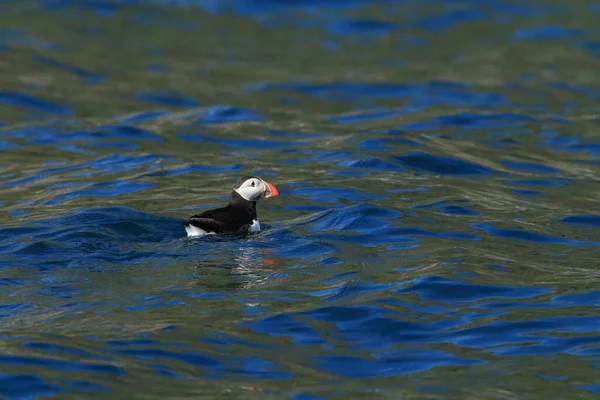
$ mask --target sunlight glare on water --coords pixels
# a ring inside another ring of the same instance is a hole
[[[586,1],[378,1],[250,0],[128,1],[10,0],[0,2],[0,344],[0,397],[8,399],[56,398],[289,398],[295,400],[349,398],[437,399],[596,399],[600,390],[600,272],[597,261],[600,244],[598,177],[600,163],[598,57],[600,7]],[[276,185],[281,196],[258,203],[261,232],[243,236],[224,236],[187,240],[181,222],[193,214],[226,204],[234,181],[245,175],[257,175]]]

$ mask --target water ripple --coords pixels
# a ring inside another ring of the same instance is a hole
[[[596,189],[599,171],[597,58],[600,54],[594,19],[600,9],[582,0],[562,4],[464,1],[168,0],[44,0],[25,2],[0,1],[0,291],[1,354],[0,397],[10,399],[91,396],[125,398],[163,397],[334,399],[339,397],[408,398],[596,398],[598,393],[600,274],[597,266],[600,219]],[[243,175],[256,175],[275,184],[281,195],[256,203],[262,231],[187,239],[181,222],[191,215],[227,203],[233,183]]]
[[[2,91],[4,92],[0,92],[0,104],[19,107],[24,107],[32,110],[59,115],[71,115],[72,111],[68,108],[49,102],[38,97],[21,93]]]
[[[394,158],[403,165],[417,171],[423,171],[447,175],[463,175],[496,174],[495,171],[485,166],[453,158],[429,154],[422,152],[414,152],[409,154],[400,156],[394,156]]]

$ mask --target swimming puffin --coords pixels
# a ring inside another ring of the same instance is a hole
[[[258,220],[256,209],[256,203],[261,197],[270,198],[278,195],[278,190],[272,184],[254,176],[243,176],[234,186],[231,195],[231,199],[228,205],[224,207],[205,211],[200,214],[191,216],[189,221],[183,222],[188,237],[201,236],[219,233],[238,233],[255,232],[260,230],[260,224]]]

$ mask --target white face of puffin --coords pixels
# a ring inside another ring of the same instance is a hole
[[[252,178],[247,179],[237,188],[232,189],[235,191],[247,201],[257,201],[263,196],[266,198],[274,197],[278,195],[277,189],[270,183],[258,178]]]

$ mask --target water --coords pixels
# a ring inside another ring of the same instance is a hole
[[[1,304],[0,396],[7,399],[58,398],[288,398],[296,400],[348,398],[438,399],[596,399],[600,390],[600,271],[597,263],[600,240],[598,177],[600,166],[598,56],[600,7],[587,1],[348,1],[47,1],[0,2],[0,262]],[[277,185],[281,196],[259,203],[262,232],[246,236],[187,240],[181,222],[190,215],[226,203],[233,182],[245,174],[256,174]]]

